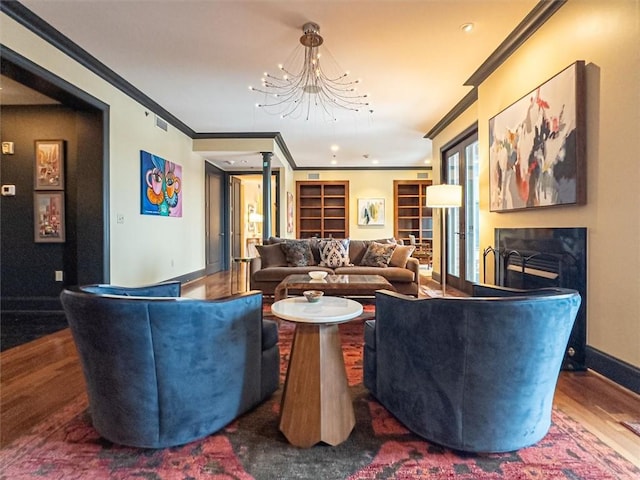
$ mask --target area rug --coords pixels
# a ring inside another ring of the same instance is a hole
[[[511,453],[480,455],[460,453],[428,442],[407,431],[362,386],[362,345],[363,323],[362,319],[339,325],[356,416],[356,426],[348,440],[336,447],[320,444],[306,450],[290,446],[278,429],[280,390],[270,399],[214,435],[179,447],[157,450],[121,447],[101,439],[91,425],[85,396],[81,397],[0,452],[0,480],[132,479],[165,480],[233,479],[240,480],[259,479],[360,480],[371,479],[455,479],[464,480],[561,479],[580,480],[635,479],[640,477],[640,470],[620,456],[561,411],[554,411],[551,431],[537,445]],[[286,370],[293,325],[281,321],[282,379]]]

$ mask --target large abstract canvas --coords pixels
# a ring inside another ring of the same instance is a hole
[[[182,217],[182,167],[174,162],[167,161],[160,157],[145,151],[141,151],[141,214],[177,217]]]
[[[584,203],[586,199],[584,153],[584,62],[580,61],[570,66],[489,120],[490,148],[489,158],[490,166],[490,210],[495,212]]]

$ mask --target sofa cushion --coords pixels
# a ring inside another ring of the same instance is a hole
[[[262,268],[278,267],[282,267],[287,266],[287,261],[286,257],[279,244],[272,244],[268,245],[256,245],[256,248],[261,258],[261,264]]]
[[[412,283],[415,279],[414,272],[406,268],[394,267],[389,267],[385,268],[364,266],[350,266],[346,267],[340,267],[335,269],[335,275],[381,275],[391,283]]]
[[[311,271],[319,270],[326,271],[330,274],[334,273],[332,269],[324,267],[317,266],[293,267],[283,266],[278,267],[263,268],[254,272],[252,276],[252,282],[280,282],[289,275],[300,274],[305,274]]]
[[[320,248],[319,246],[321,260],[320,265],[327,267],[334,268],[342,266],[346,266],[350,264],[349,253],[349,239],[332,239],[328,240],[324,240],[320,241]]]
[[[410,246],[397,245],[393,253],[389,262],[389,266],[404,268],[409,258],[415,249],[415,246],[409,245]]]
[[[380,243],[373,241],[369,245],[360,263],[361,266],[382,267],[388,267],[392,255],[397,245],[391,243],[387,244]]]
[[[279,244],[285,255],[288,266],[303,267],[315,264],[308,240],[287,240]]]

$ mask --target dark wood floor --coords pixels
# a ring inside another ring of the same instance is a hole
[[[5,446],[19,436],[84,393],[84,383],[76,352],[69,330],[65,329],[21,346],[10,349],[0,354],[0,447]],[[640,421],[640,397],[593,372],[589,371],[580,373],[563,372],[560,378],[555,399],[555,406],[565,412],[634,464],[640,466],[640,438],[619,423],[625,420]],[[223,272],[183,286],[183,295],[195,298],[217,298],[231,293],[231,279],[229,273]],[[438,293],[438,285],[423,277],[422,295]],[[238,278],[236,283],[241,289],[245,279]]]

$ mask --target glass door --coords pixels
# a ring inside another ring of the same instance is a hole
[[[480,263],[479,240],[479,157],[477,133],[475,129],[444,150],[443,159],[443,175],[444,183],[462,185],[463,199],[461,208],[450,208],[446,209],[447,220],[446,225],[445,239],[447,243],[446,252],[447,283],[454,288],[470,293],[472,283],[479,282]]]

